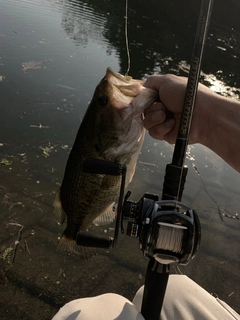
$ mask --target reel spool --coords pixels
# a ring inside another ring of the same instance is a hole
[[[181,253],[183,244],[184,231],[188,228],[187,227],[179,225],[161,222],[157,223],[159,227],[158,236],[156,244],[156,249],[163,250],[167,250],[171,251],[175,253]]]

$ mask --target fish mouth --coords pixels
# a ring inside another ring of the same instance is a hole
[[[107,68],[106,74],[105,78],[112,89],[112,100],[114,107],[120,109],[127,108],[127,113],[132,115],[134,118],[138,118],[142,119],[142,114],[146,107],[147,107],[158,99],[158,94],[156,90],[148,89],[150,88],[143,87],[143,81],[141,80],[132,79],[131,77],[125,76],[113,71],[111,68]]]
[[[124,82],[127,86],[128,85],[133,81],[134,82],[143,83],[143,81],[141,80],[136,80],[131,78],[133,77],[127,76],[123,76],[122,74],[115,72],[112,68],[108,67],[106,71],[106,75],[105,77],[113,84],[118,85],[122,85]]]
[[[143,86],[143,81],[130,78],[115,72],[110,68],[107,68],[105,78],[104,76],[102,85],[103,85],[106,96],[107,95],[109,102],[108,102],[112,109],[116,109],[115,117],[113,122],[115,127],[114,130],[117,131],[118,138],[116,143],[105,150],[103,155],[106,157],[113,157],[115,158],[131,152],[136,146],[140,146],[143,142],[145,130],[143,124],[143,113],[146,107],[147,107],[157,100],[158,96],[158,91],[150,89]]]
[[[112,94],[113,104],[115,108],[122,109],[130,106],[131,102],[134,97],[138,96],[141,90],[141,85],[142,81],[138,80],[135,80],[129,77],[128,78],[118,73],[113,71],[111,68],[107,68],[106,75],[105,77],[108,83],[111,87],[112,89]]]

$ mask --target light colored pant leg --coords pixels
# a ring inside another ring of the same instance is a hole
[[[205,290],[185,275],[170,275],[163,303],[163,307],[160,319],[163,320],[230,320],[240,320],[240,316],[231,308],[221,300],[215,298]],[[144,287],[141,287],[136,294],[133,300],[133,302],[139,311],[141,310],[143,291]]]
[[[52,320],[115,320],[144,320],[141,314],[131,302],[125,298],[119,295],[111,293],[89,298],[85,298],[74,300],[64,305],[59,311],[53,318]]]
[[[160,320],[240,320],[240,316],[232,309],[220,299],[216,299],[193,281],[184,275],[170,275],[164,300]],[[143,316],[140,314],[143,291],[143,287],[141,287],[136,294],[133,301],[134,306],[130,301],[119,295],[110,293],[94,297],[74,300],[67,304],[56,314],[52,320],[138,320],[144,320]]]

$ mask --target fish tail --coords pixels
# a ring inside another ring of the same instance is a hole
[[[57,250],[77,254],[81,259],[85,260],[89,260],[94,256],[98,253],[97,252],[95,248],[90,247],[78,246],[75,240],[68,237],[63,232],[63,234],[60,239],[57,248]]]
[[[61,192],[61,188],[60,187],[56,194],[55,199],[53,203],[53,214],[55,219],[59,224],[63,224],[66,218],[66,214],[62,206],[61,198],[60,196]]]

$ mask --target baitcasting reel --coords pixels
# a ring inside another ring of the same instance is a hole
[[[162,264],[169,264],[174,263],[187,264],[190,259],[194,257],[199,247],[201,234],[201,229],[198,217],[194,210],[180,202],[172,200],[166,200],[158,201],[158,195],[146,194],[137,202],[129,201],[130,192],[128,192],[125,198],[122,211],[123,219],[129,219],[126,235],[133,236],[139,238],[140,249],[143,251],[144,257],[153,258]]]

